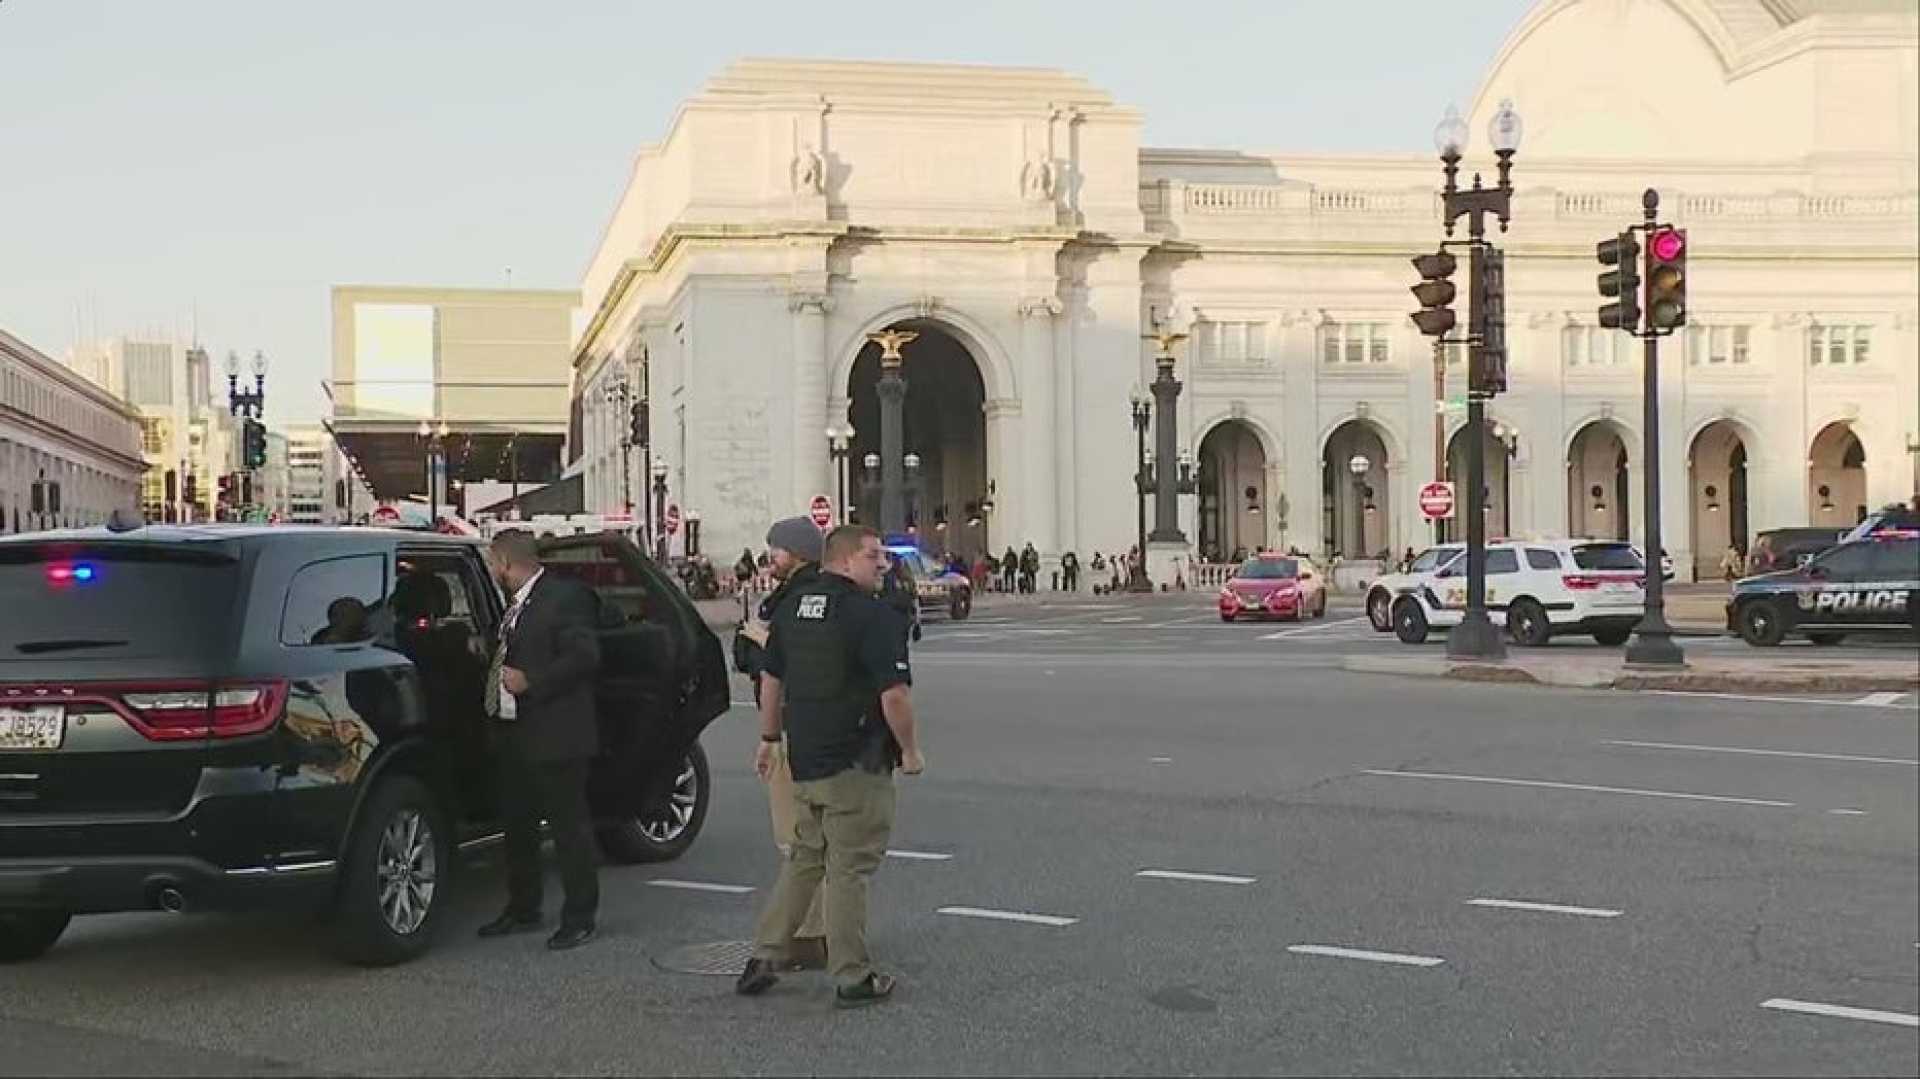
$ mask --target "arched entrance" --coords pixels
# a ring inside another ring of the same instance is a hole
[[[991,522],[981,503],[989,502],[987,448],[984,408],[985,387],[974,357],[960,340],[935,320],[911,320],[897,324],[920,335],[901,350],[906,359],[900,371],[908,386],[903,408],[903,453],[919,457],[918,486],[909,488],[908,520],[924,549],[937,553],[959,552],[971,557],[987,550]],[[863,482],[865,457],[880,453],[879,346],[869,342],[859,352],[848,381],[849,419],[855,431],[848,457],[848,501],[861,521],[878,522],[879,490],[867,491]]]
[[[1518,438],[1506,425],[1490,420],[1483,436],[1487,533],[1489,538],[1510,536],[1512,532],[1512,462]],[[1447,453],[1447,473],[1456,493],[1456,511],[1452,519],[1442,521],[1441,536],[1444,541],[1463,541],[1466,535],[1467,461],[1469,446],[1466,427],[1462,426],[1450,437]]]
[[[1748,454],[1739,429],[1732,423],[1721,419],[1707,425],[1695,437],[1689,455],[1690,499],[1695,580],[1710,580],[1720,576],[1725,549],[1732,545],[1744,559],[1749,543],[1749,515],[1747,469]]]
[[[1236,551],[1254,552],[1266,545],[1269,529],[1266,484],[1266,452],[1256,432],[1245,422],[1227,419],[1210,430],[1200,443],[1198,489],[1198,550],[1203,561],[1218,563],[1230,559]]]
[[[1815,526],[1846,527],[1864,519],[1867,511],[1865,460],[1864,447],[1848,423],[1842,421],[1828,424],[1813,440],[1808,457],[1808,521]]]
[[[1568,450],[1568,536],[1621,540],[1628,540],[1630,520],[1629,462],[1625,439],[1616,424],[1602,420],[1587,424],[1574,437]]]
[[[1390,558],[1393,544],[1389,476],[1389,457],[1386,441],[1380,430],[1370,421],[1355,419],[1341,424],[1328,436],[1323,453],[1322,501],[1323,511],[1322,531],[1329,553],[1348,559],[1379,557],[1385,551]],[[1358,474],[1353,466],[1363,464]]]

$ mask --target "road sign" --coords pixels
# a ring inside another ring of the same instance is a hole
[[[810,502],[809,514],[812,521],[822,532],[829,528],[833,520],[833,503],[828,496],[821,494],[813,497]]]
[[[682,520],[681,509],[675,504],[670,504],[666,510],[664,524],[666,531],[670,534],[678,533]]]
[[[1418,495],[1418,503],[1424,515],[1429,519],[1453,518],[1455,509],[1455,498],[1454,485],[1450,482],[1436,482],[1425,483],[1420,489]]]

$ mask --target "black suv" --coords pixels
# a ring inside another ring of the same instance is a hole
[[[504,603],[475,539],[383,529],[157,526],[35,534],[0,540],[0,777],[0,960],[30,958],[50,948],[74,914],[138,910],[232,910],[276,906],[321,911],[345,957],[369,965],[409,960],[429,947],[452,880],[456,853],[499,837],[498,806],[481,697]],[[587,581],[598,593],[603,659],[597,694],[601,744],[589,787],[603,851],[614,862],[653,862],[678,857],[700,832],[709,798],[708,767],[697,737],[730,703],[721,645],[677,586],[628,541],[608,533],[543,541],[546,568]]]
[[[1887,535],[1832,546],[1799,567],[1741,579],[1734,586],[1727,607],[1727,628],[1754,646],[1774,646],[1794,632],[1820,645],[1838,644],[1850,633],[1920,632],[1920,539]]]

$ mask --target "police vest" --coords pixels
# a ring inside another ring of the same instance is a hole
[[[818,706],[856,726],[873,694],[850,660],[851,643],[842,623],[842,605],[856,600],[855,594],[836,578],[823,576],[796,587],[784,603],[777,622],[786,663],[785,691],[790,700]]]

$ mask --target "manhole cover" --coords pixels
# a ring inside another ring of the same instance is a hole
[[[749,941],[721,941],[682,946],[652,959],[654,965],[664,970],[688,974],[737,976],[752,956],[753,944]]]

